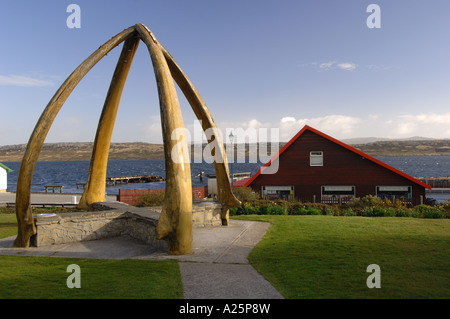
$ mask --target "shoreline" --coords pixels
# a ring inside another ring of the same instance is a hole
[[[438,157],[450,157],[450,153],[426,154],[386,154],[378,155],[365,152],[368,155],[375,157],[433,157],[431,156]],[[58,158],[56,159],[39,159],[38,162],[90,162],[91,159],[80,159],[72,160],[74,159],[69,160],[69,159]],[[139,159],[131,158],[123,158],[119,159],[111,158],[107,161],[164,161],[164,158],[137,158]],[[21,163],[22,158],[13,160],[9,159],[4,159],[0,155],[0,162],[5,163]],[[191,164],[195,163],[193,159],[189,162]],[[250,159],[245,157],[246,163]],[[241,158],[237,158],[238,161]],[[205,163],[208,164],[210,163]]]

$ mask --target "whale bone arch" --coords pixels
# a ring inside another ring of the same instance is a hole
[[[49,130],[57,114],[72,91],[95,64],[120,43],[124,43],[105,101],[97,129],[86,186],[79,204],[79,208],[90,208],[93,203],[105,201],[105,184],[108,155],[112,133],[121,96],[132,61],[140,41],[145,42],[151,58],[158,88],[163,136],[166,171],[166,186],[165,197],[161,214],[156,230],[158,239],[167,238],[170,254],[188,254],[192,252],[192,188],[189,161],[186,157],[188,147],[186,137],[180,133],[173,139],[172,132],[183,132],[178,129],[184,128],[178,99],[173,81],[174,79],[191,106],[204,131],[209,130],[215,133],[208,137],[208,142],[214,145],[215,157],[221,160],[214,162],[216,173],[219,201],[222,205],[222,225],[228,225],[228,208],[239,206],[240,202],[234,195],[231,188],[227,159],[223,143],[217,127],[207,106],[194,86],[170,54],[159,42],[151,31],[144,24],[137,24],[122,31],[106,42],[95,51],[74,70],[56,92],[42,113],[30,137],[22,161],[17,182],[16,201],[16,215],[18,223],[18,234],[14,242],[15,247],[29,247],[37,233],[31,209],[31,185],[35,167],[43,144]]]

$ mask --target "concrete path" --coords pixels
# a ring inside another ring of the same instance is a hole
[[[156,251],[148,246],[130,237],[120,237],[68,244],[29,248],[16,248],[12,247],[15,236],[0,240],[0,255],[42,256],[87,258],[116,259],[136,258],[147,260],[156,260],[173,259],[178,260],[184,289],[184,298],[189,299],[279,299],[283,298],[249,263],[247,259],[248,254],[261,239],[271,224],[251,221],[230,220],[229,226],[193,228],[193,253],[189,255],[173,256],[161,251]],[[0,194],[0,203],[3,198]]]
[[[80,199],[82,194],[57,193],[31,193],[31,204],[70,204],[74,203],[74,196],[77,204]],[[16,194],[12,192],[0,192],[0,206],[4,206],[8,203],[14,203],[15,201]],[[117,195],[107,195],[106,201],[116,201]]]

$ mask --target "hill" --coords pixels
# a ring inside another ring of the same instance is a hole
[[[378,140],[374,142],[364,142],[360,139],[353,139],[361,143],[354,143],[350,140],[343,140],[348,144],[372,156],[415,156],[438,155],[450,155],[450,140],[437,140],[431,139],[409,140]],[[39,159],[39,161],[65,161],[90,160],[93,146],[93,143],[81,142],[74,143],[45,143],[42,148]],[[111,143],[109,159],[114,160],[133,160],[164,159],[164,148],[162,144],[154,144],[139,142],[132,143]],[[26,147],[25,143],[17,145],[0,146],[0,162],[14,162],[21,161]],[[249,150],[255,150],[258,155],[258,146],[252,145],[246,145],[245,149],[240,146],[238,152],[236,152],[238,158],[248,157]],[[280,143],[280,148],[286,143]],[[234,145],[237,151],[238,146]]]
[[[82,142],[77,142],[75,143],[44,143],[39,157],[39,161],[77,161],[90,160],[94,143]],[[135,143],[111,143],[109,159],[114,160],[130,160],[153,159],[163,159],[164,155],[163,144],[154,144],[137,142]],[[21,145],[0,146],[0,161],[21,161],[26,148],[26,144],[19,144]]]
[[[450,155],[450,139],[443,140],[426,139],[422,140],[396,140],[380,141],[362,144],[353,144],[352,146],[372,156],[411,156],[442,155]]]

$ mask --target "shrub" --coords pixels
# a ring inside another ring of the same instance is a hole
[[[381,207],[385,206],[385,205],[382,199],[376,196],[370,195],[368,195],[361,198],[353,198],[345,204],[345,206],[343,207],[350,208],[355,212],[359,215],[364,213],[362,211],[369,207]]]
[[[322,210],[314,207],[308,206],[301,206],[296,209],[291,211],[290,214],[295,215],[322,215]]]
[[[307,215],[308,213],[307,209],[304,207],[300,207],[290,213],[293,215]]]
[[[341,215],[344,216],[356,216],[356,213],[352,208],[348,207],[341,210]]]
[[[396,215],[396,210],[392,207],[388,207],[385,211],[385,216],[388,217],[395,217]]]
[[[365,207],[361,212],[362,216],[367,217],[382,217],[389,216],[390,213],[392,217],[395,211],[388,213],[388,209],[380,207]]]
[[[311,207],[309,207],[308,210],[309,215],[322,215],[322,211],[319,209]]]
[[[248,215],[256,214],[260,213],[260,207],[253,204],[249,202],[243,202],[242,207],[243,214]]]
[[[331,207],[325,207],[324,210],[324,214],[328,216],[332,216],[340,214],[338,213],[340,212],[336,212],[336,210]]]
[[[302,203],[298,201],[294,201],[251,199],[253,195],[248,189],[241,192],[246,195],[249,201],[243,200],[240,207],[230,209],[230,215],[247,215],[251,214],[268,215],[318,215],[341,216],[387,217],[442,218],[450,218],[450,201],[437,207],[433,207],[426,205],[419,205],[412,209],[407,208],[400,199],[393,201],[386,199],[382,199],[371,195],[360,198],[355,198],[343,205],[331,205],[319,203]]]
[[[241,207],[233,207],[229,209],[229,215],[232,216],[241,215],[238,212],[240,208]]]
[[[400,208],[395,210],[395,216],[398,217],[411,217],[411,211],[408,209],[404,208]]]
[[[269,215],[286,215],[287,213],[287,209],[284,207],[275,203],[273,205],[269,205],[266,210],[266,213]]]
[[[152,190],[147,193],[139,196],[138,203],[136,206],[140,207],[144,207],[161,206],[163,203],[165,195],[165,191],[163,190]]]
[[[397,198],[395,200],[391,200],[388,198],[386,198],[382,199],[382,203],[384,207],[399,209],[402,208],[406,208],[406,204],[404,204],[405,200],[404,196],[403,198],[402,196],[401,199]]]
[[[418,205],[413,208],[413,211],[417,212],[419,218],[443,218],[444,216],[443,212],[438,208],[426,205]]]
[[[254,201],[259,199],[259,194],[255,193],[252,188],[248,187],[236,187],[238,188],[233,188],[233,194],[241,201]]]

